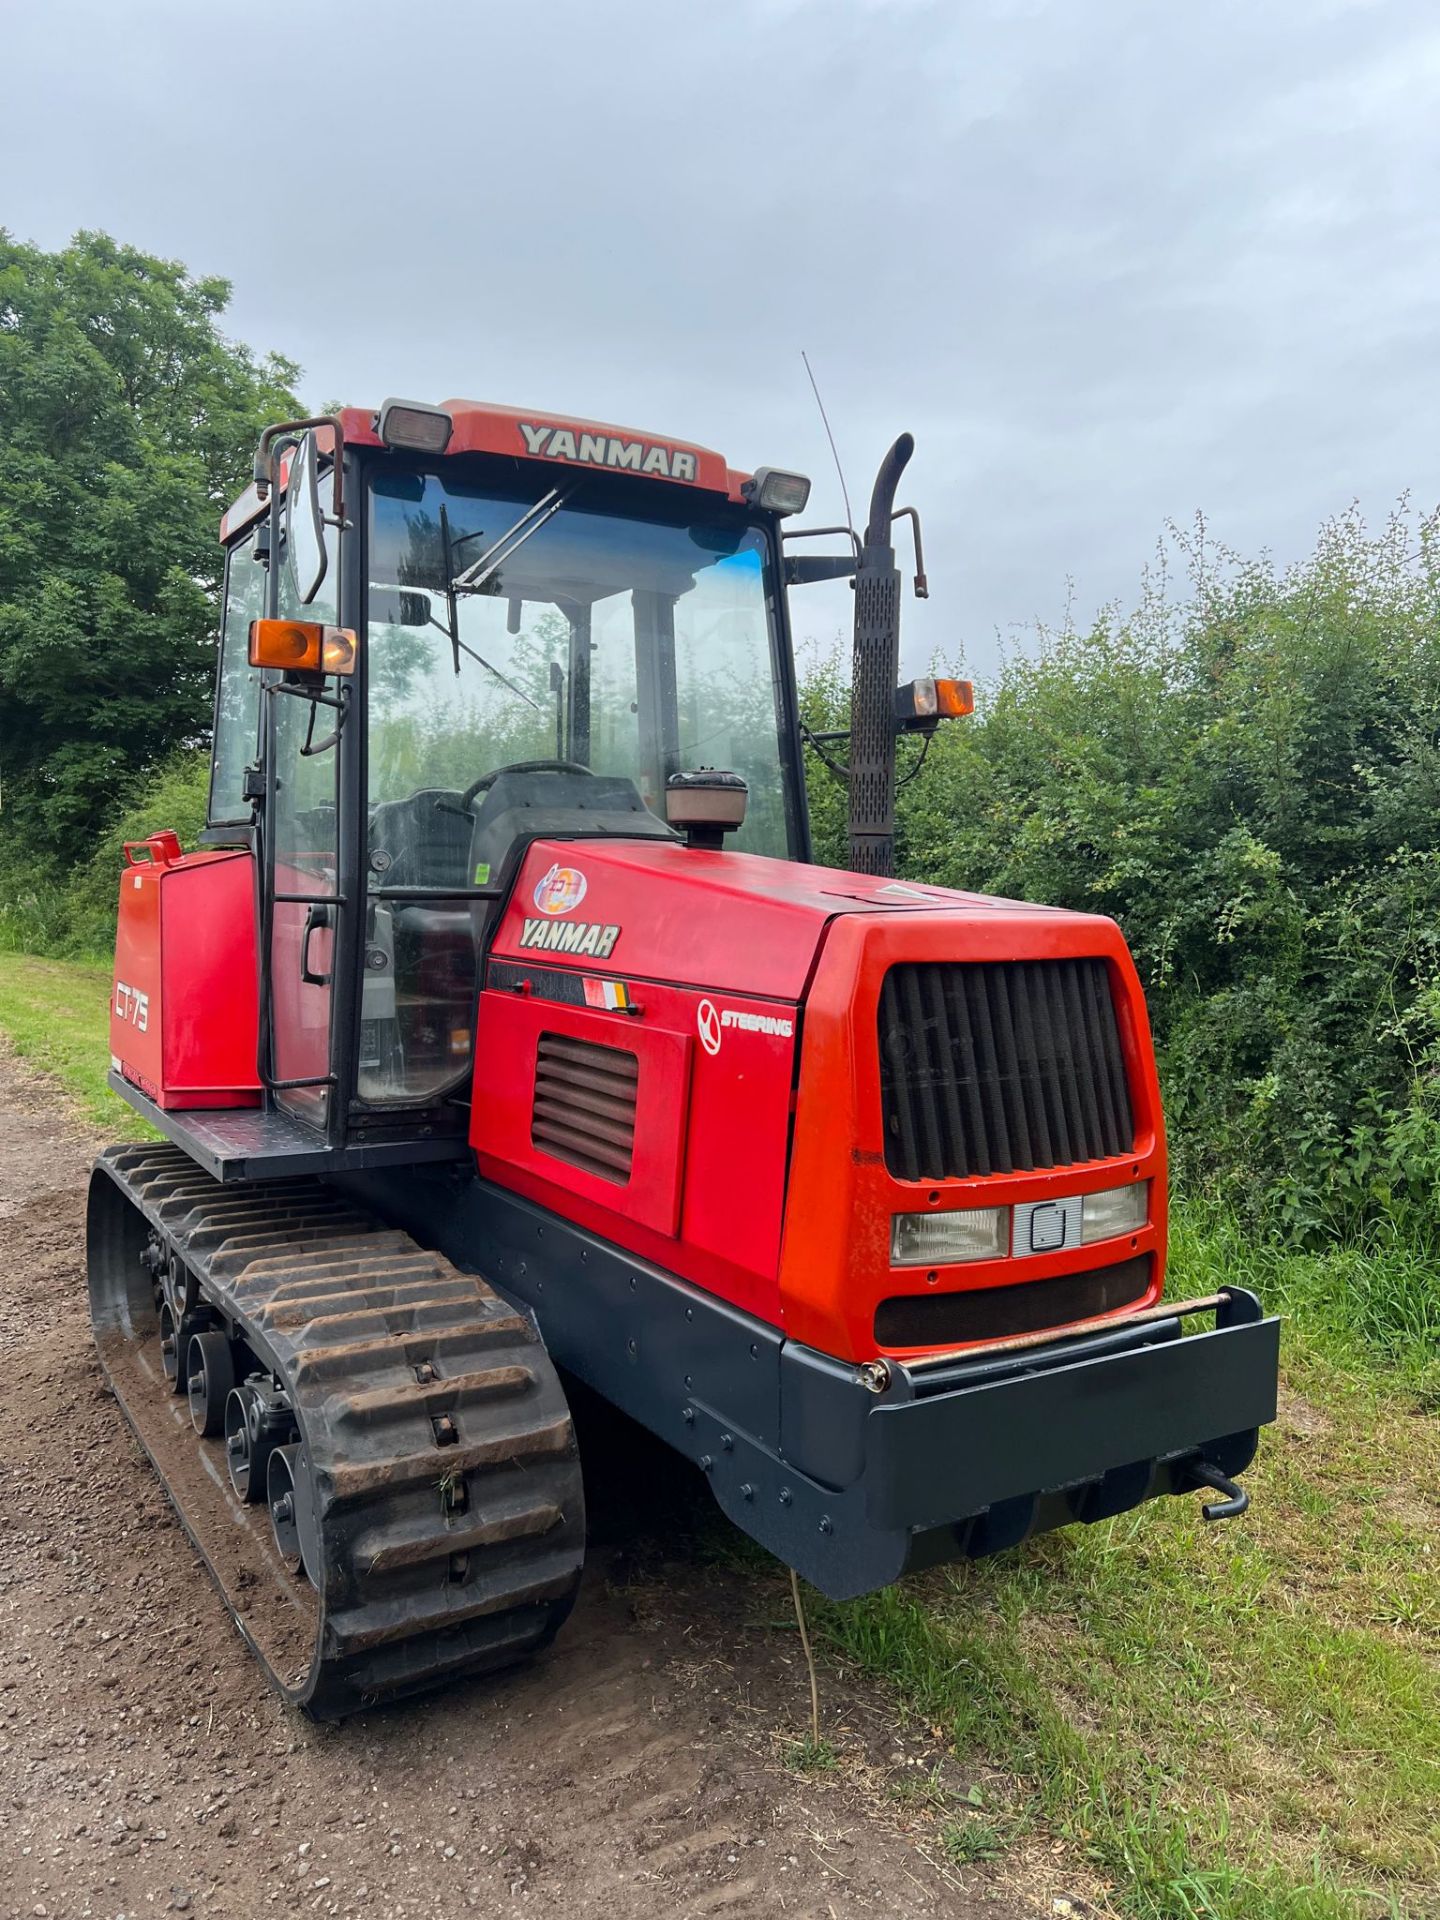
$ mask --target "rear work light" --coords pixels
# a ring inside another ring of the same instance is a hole
[[[994,1207],[935,1213],[892,1215],[891,1260],[892,1266],[932,1266],[1000,1257],[1008,1251],[1010,1208]]]
[[[1132,1184],[1083,1195],[1081,1242],[1087,1244],[1134,1233],[1146,1224],[1149,1211],[1149,1181],[1139,1181]]]
[[[252,622],[249,637],[249,663],[252,667],[282,669],[287,671],[347,675],[353,674],[358,650],[357,636],[352,630],[315,623],[278,619],[259,619]]]
[[[378,413],[376,425],[379,436],[387,447],[441,455],[446,450],[453,430],[451,415],[442,408],[401,399],[390,398],[384,401]]]

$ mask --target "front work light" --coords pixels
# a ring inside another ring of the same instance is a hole
[[[810,479],[802,475],[760,466],[743,490],[750,502],[761,509],[785,516],[803,511],[807,505],[811,487]]]
[[[423,403],[393,398],[384,401],[377,417],[377,431],[383,443],[389,448],[441,455],[446,450],[453,430],[453,419],[444,409]]]
[[[1081,1241],[1086,1244],[1134,1233],[1146,1224],[1149,1210],[1149,1181],[1138,1181],[1128,1185],[1083,1195]]]
[[[352,630],[315,623],[280,619],[257,619],[251,623],[249,638],[249,663],[252,667],[282,669],[286,671],[353,675],[358,649],[357,636]]]
[[[934,1213],[892,1215],[891,1266],[935,1266],[965,1261],[999,1258],[1008,1251],[1011,1209],[1004,1206]]]

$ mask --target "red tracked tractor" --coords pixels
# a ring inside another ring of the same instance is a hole
[[[196,852],[164,833],[126,851],[112,1010],[113,1085],[166,1139],[105,1152],[90,1187],[89,1266],[95,1336],[112,1383],[246,1638],[289,1699],[329,1716],[521,1659],[550,1640],[574,1599],[585,1541],[580,1472],[564,1383],[572,1375],[699,1464],[729,1518],[831,1596],[860,1595],[921,1566],[1121,1512],[1159,1494],[1212,1489],[1211,1518],[1243,1510],[1237,1476],[1275,1408],[1277,1327],[1245,1289],[1162,1306],[1166,1187],[1162,1121],[1142,990],[1110,921],[890,879],[896,740],[967,706],[956,682],[897,683],[900,586],[891,532],[907,437],[881,467],[866,532],[833,556],[795,545],[807,482],[666,439],[484,405],[392,403],[268,430],[251,487],[222,521],[226,566],[209,825]],[[828,576],[856,589],[854,702],[849,752],[852,872],[811,866],[787,590]]]

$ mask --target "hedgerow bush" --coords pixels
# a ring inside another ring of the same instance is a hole
[[[1353,511],[1326,525],[1310,558],[1284,568],[1218,551],[1202,526],[1172,536],[1133,613],[1108,612],[1088,631],[1043,635],[1033,652],[1013,653],[981,692],[978,715],[940,730],[923,776],[900,794],[897,861],[908,876],[1111,915],[1123,926],[1150,996],[1179,1185],[1261,1217],[1301,1243],[1381,1228],[1432,1243],[1440,1198],[1440,547],[1436,524],[1403,505],[1375,532]],[[820,769],[813,772],[822,858],[843,859],[843,793]],[[811,725],[834,724],[845,701],[832,663],[810,675],[806,706]]]
[[[168,828],[177,832],[186,848],[194,847],[205,822],[210,764],[206,752],[190,750],[175,755],[147,779],[137,784],[131,798],[97,838],[91,851],[65,874],[40,861],[32,867],[14,856],[0,870],[0,949],[64,955],[108,955],[113,946],[123,846]]]

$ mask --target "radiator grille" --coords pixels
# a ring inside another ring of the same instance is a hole
[[[878,1012],[886,1165],[894,1175],[909,1179],[940,1179],[1054,1167],[1127,1153],[1133,1147],[1133,1119],[1115,1012],[1103,958],[1023,962],[899,964],[888,970]]]
[[[552,1033],[542,1033],[538,1039],[531,1137],[534,1145],[591,1173],[620,1184],[627,1182],[632,1170],[639,1060],[633,1052]]]
[[[880,1302],[875,1315],[875,1339],[882,1348],[941,1347],[1036,1332],[1120,1309],[1142,1299],[1151,1282],[1151,1256],[1146,1254],[1084,1273],[955,1292],[893,1297]]]

